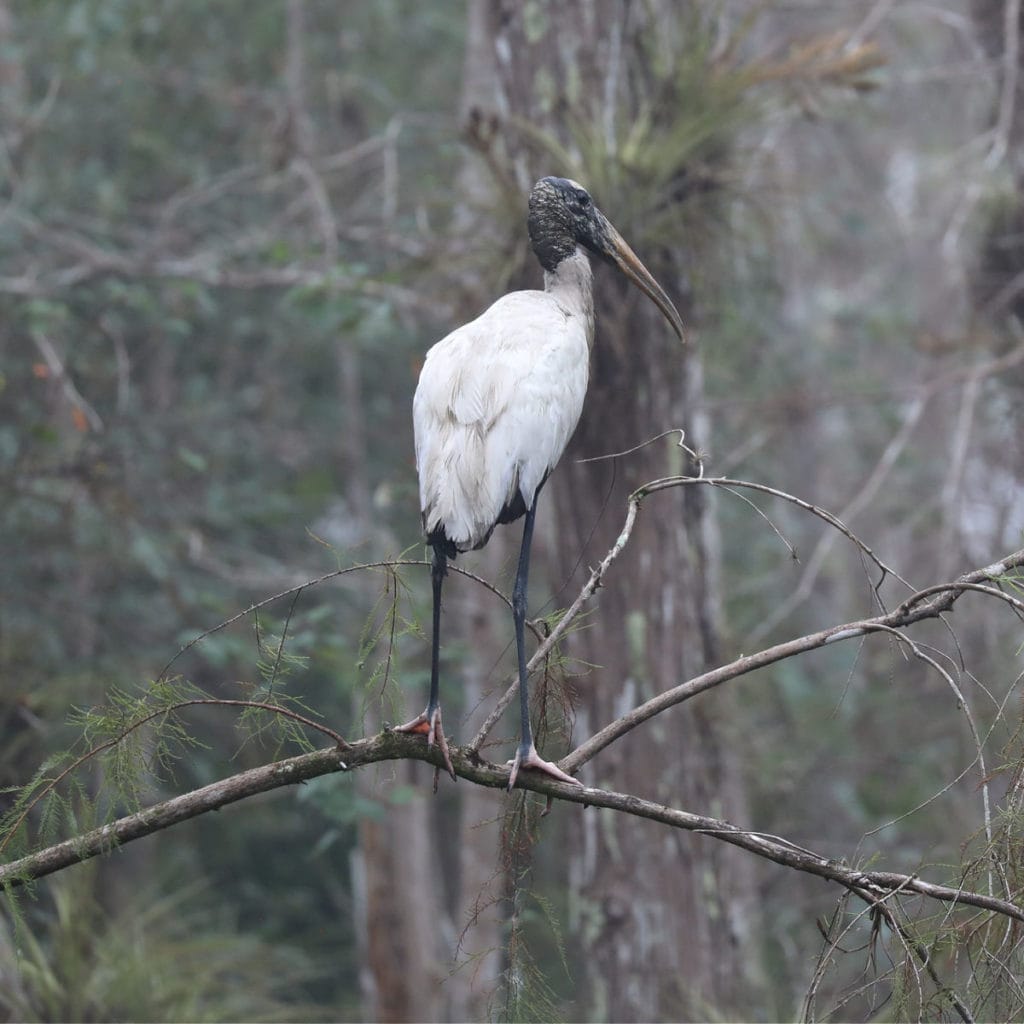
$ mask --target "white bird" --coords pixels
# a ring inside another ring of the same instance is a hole
[[[668,297],[580,184],[568,179],[547,176],[536,183],[529,198],[528,230],[534,252],[544,270],[544,291],[519,291],[504,295],[473,321],[453,331],[428,351],[414,397],[413,420],[423,528],[432,551],[433,623],[430,696],[423,713],[397,730],[427,735],[428,744],[439,743],[448,771],[455,777],[443,731],[438,693],[441,592],[449,557],[484,546],[496,526],[526,516],[512,602],[520,688],[521,738],[507,787],[513,788],[520,768],[536,768],[565,783],[581,783],[538,755],[534,744],[529,716],[524,627],[530,551],[538,493],[569,442],[582,410],[587,387],[594,326],[591,268],[586,250],[614,264],[655,302],[681,340],[686,340],[680,316]]]

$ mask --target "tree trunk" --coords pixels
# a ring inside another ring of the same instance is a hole
[[[573,819],[569,857],[573,934],[584,964],[577,1015],[591,1019],[705,1019],[710,1006],[719,1014],[743,1013],[748,919],[754,905],[754,882],[743,856],[690,836],[671,836],[640,821],[620,821],[593,810]],[[605,267],[597,273],[598,324],[588,402],[572,445],[542,496],[539,522],[554,557],[553,589],[566,600],[619,534],[628,492],[648,480],[686,469],[674,439],[662,440],[624,459],[581,464],[575,460],[629,449],[663,430],[684,427],[691,445],[707,444],[698,356],[685,356],[657,310]],[[568,645],[571,656],[596,667],[577,683],[577,739],[590,734],[623,710],[707,668],[716,658],[718,623],[714,521],[705,490],[668,491],[645,506],[626,556],[606,582],[595,627],[579,632]],[[474,122],[499,125],[491,160],[524,194],[538,176],[568,172],[532,151],[515,125],[527,122],[572,148],[565,125],[580,117],[603,132],[639,114],[637,81],[627,73],[644,56],[632,50],[641,31],[651,31],[631,5],[615,3],[523,5],[481,1],[470,10],[488,22],[489,57],[499,92],[491,108],[482,103]],[[745,820],[744,791],[728,737],[728,698],[716,693],[714,705],[698,701],[620,742],[586,770],[596,782],[679,806]],[[642,225],[617,224],[674,299],[681,296],[683,261],[672,252],[644,249]],[[540,270],[530,268],[533,288]],[[535,588],[531,613],[540,605]],[[604,208],[615,223],[616,209]]]
[[[444,885],[435,839],[437,803],[430,798],[429,773],[421,766],[402,765],[396,770],[402,782],[417,789],[421,798],[399,805],[387,801],[386,794],[394,784],[393,772],[381,773],[360,773],[354,784],[362,798],[377,805],[380,814],[363,816],[359,824],[359,845],[351,864],[363,1005],[367,1018],[389,1022],[446,1020],[448,1016],[442,984],[447,969],[438,935],[452,933],[445,914]],[[339,261],[337,218],[325,183],[314,170],[315,136],[308,106],[306,75],[306,9],[304,0],[289,0],[286,9],[286,46],[284,80],[287,103],[284,144],[291,171],[305,183],[310,217],[322,245],[324,269],[329,274]],[[336,340],[337,387],[346,425],[339,440],[338,457],[344,472],[348,525],[360,539],[385,539],[374,525],[366,445],[359,355],[355,340],[342,334]],[[378,708],[366,709],[365,727],[374,732],[382,726]],[[366,580],[365,605],[371,608],[376,584]],[[362,697],[352,700],[355,720],[362,714]]]
[[[452,852],[459,857],[460,868],[455,922],[460,931],[457,954],[460,971],[450,979],[453,1020],[486,1020],[500,986],[502,907],[505,886],[500,849],[500,818],[505,794],[478,786],[459,786],[459,842]],[[464,644],[467,654],[460,667],[464,710],[459,726],[462,741],[473,735],[490,709],[486,684],[498,654],[508,642],[512,619],[496,601],[483,601],[477,586],[454,577],[449,588],[452,597],[446,602],[447,622],[458,621],[458,627],[449,632]],[[495,579],[502,550],[501,544],[478,555],[473,569],[486,578]]]
[[[460,933],[456,957],[460,970],[450,978],[453,1020],[487,1020],[500,985],[502,905],[505,887],[500,848],[500,819],[504,795],[477,787],[459,787],[459,870],[455,921]],[[511,615],[497,600],[482,598],[477,586],[453,575],[449,578],[445,608],[445,642],[462,642],[467,653],[461,664],[462,709],[457,736],[463,742],[473,735],[489,710],[488,691],[502,675],[495,675],[495,666],[511,635]],[[460,291],[456,323],[471,319],[493,298],[494,278],[486,271],[487,263],[466,251],[465,240],[487,238],[482,218],[495,204],[494,182],[475,159],[465,160],[459,171],[456,204],[452,212],[450,243],[455,263],[468,269],[459,276]],[[478,4],[468,7],[460,116],[465,119],[479,98],[496,96],[486,6]],[[508,531],[501,531],[483,551],[460,558],[460,565],[494,581],[510,551]]]

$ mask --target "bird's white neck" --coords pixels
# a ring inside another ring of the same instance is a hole
[[[594,310],[592,290],[592,272],[589,260],[585,252],[577,246],[574,253],[557,265],[553,271],[545,271],[544,280],[545,291],[552,296],[568,315],[581,317],[585,328],[588,346],[592,346],[594,334]]]

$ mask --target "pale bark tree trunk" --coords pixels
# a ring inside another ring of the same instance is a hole
[[[576,1012],[587,1019],[704,1019],[712,1006],[718,1014],[741,1013],[755,884],[743,856],[693,837],[666,836],[661,829],[591,811],[573,818],[568,863],[573,905],[573,933],[584,964]],[[683,470],[678,449],[665,440],[619,462],[575,463],[576,458],[624,450],[669,427],[685,427],[696,445],[709,441],[702,417],[699,364],[695,357],[684,358],[657,311],[604,268],[598,268],[598,323],[590,392],[577,435],[543,495],[539,523],[558,522],[544,545],[556,553],[553,586],[573,588],[616,538],[627,493],[646,480]],[[601,597],[598,625],[573,637],[568,653],[598,667],[577,683],[577,736],[585,736],[630,706],[706,668],[716,657],[718,622],[714,523],[704,492],[692,488],[650,503],[630,544],[630,561],[610,577]],[[611,131],[616,121],[608,105],[636,103],[636,80],[625,93],[640,15],[629,4],[545,4],[529,12],[523,5],[479,0],[469,8],[497,84],[497,96],[478,100],[480,122],[496,117],[502,151],[491,156],[524,193],[538,176],[567,170],[537,159],[513,128],[520,117],[568,144],[565,115],[583,116]],[[737,763],[727,743],[729,700],[719,693],[713,703],[694,702],[667,720],[624,740],[588,769],[597,781],[679,806],[745,820],[745,800]],[[682,295],[682,264],[673,254],[640,249],[641,256],[674,297]],[[544,570],[538,558],[534,577],[539,581]]]
[[[353,860],[353,887],[361,919],[356,923],[361,955],[360,981],[366,1019],[390,1022],[450,1020],[443,983],[447,970],[444,955],[444,943],[451,933],[441,909],[443,886],[433,840],[434,803],[430,799],[430,773],[422,766],[401,765],[396,779],[393,772],[367,774],[359,783],[361,796],[373,797],[376,780],[380,779],[380,798],[397,783],[413,786],[425,796],[399,806],[391,806],[378,818],[365,817],[359,824],[359,849]]]
[[[446,1020],[449,1016],[442,984],[447,970],[440,936],[450,936],[452,929],[445,912],[444,889],[435,839],[437,804],[430,797],[430,774],[421,766],[400,765],[395,771],[359,773],[355,783],[361,797],[382,807],[380,816],[365,816],[358,826],[359,844],[350,866],[358,919],[355,923],[360,959],[360,983],[366,1018],[389,1022]],[[315,135],[308,105],[306,74],[306,6],[303,0],[291,0],[287,3],[284,78],[287,107],[283,119],[284,158],[293,174],[305,185],[309,215],[322,247],[325,270],[329,272],[338,262],[337,218],[326,185],[314,169]],[[337,383],[344,428],[339,437],[338,459],[343,468],[348,524],[359,539],[381,538],[374,524],[364,424],[359,353],[354,339],[341,335],[336,340]],[[387,795],[398,781],[414,787],[423,797],[398,805],[387,802]],[[376,732],[381,726],[379,711],[370,705],[365,714],[365,729]],[[352,702],[356,722],[365,709],[361,695]],[[364,596],[370,608],[377,584],[368,581]]]
[[[458,857],[460,868],[455,915],[460,938],[456,959],[461,969],[450,979],[453,1020],[490,1020],[493,1000],[500,987],[502,906],[505,885],[500,852],[500,820],[504,795],[478,787],[460,788]],[[484,598],[476,586],[452,577],[447,588],[444,629],[447,640],[461,641],[467,653],[461,667],[463,707],[458,736],[462,742],[474,734],[489,710],[488,691],[501,676],[494,677],[495,664],[511,633],[509,612],[493,599]],[[473,269],[461,275],[457,323],[473,318],[493,297],[494,282],[485,265],[465,252],[464,240],[486,238],[486,227],[481,218],[494,204],[494,183],[476,161],[468,158],[460,168],[450,243],[458,265]],[[483,5],[469,5],[460,115],[464,120],[481,97],[494,99],[497,85],[491,59],[489,27]],[[495,581],[510,551],[507,531],[501,531],[483,551],[460,559],[461,564]]]
[[[502,793],[476,786],[460,786],[458,844],[452,843],[451,855],[459,857],[460,870],[455,915],[460,934],[456,960],[461,968],[449,981],[453,1020],[485,1020],[491,1018],[490,1007],[500,986],[502,906],[504,875],[500,853],[500,817],[505,798]],[[507,643],[511,620],[494,601],[483,600],[477,587],[455,579],[449,589],[453,596],[446,603],[447,622],[459,625],[450,631],[453,639],[458,636],[467,652],[461,668],[464,708],[459,724],[460,741],[472,736],[490,709],[486,683],[493,670],[495,656]],[[474,570],[489,579],[497,578],[501,544],[474,560]]]
[[[430,796],[430,778],[421,765],[415,780],[402,765],[403,780],[413,784],[424,797],[388,811],[387,819],[362,822],[353,875],[359,897],[361,942],[365,966],[361,974],[364,1008],[370,1020],[487,1020],[500,985],[502,904],[505,888],[499,837],[503,795],[480,787],[455,786],[442,774],[438,798]],[[478,727],[489,709],[487,689],[495,684],[495,663],[512,632],[509,612],[493,599],[483,599],[476,585],[452,572],[445,586],[442,628],[442,673],[447,652],[460,646],[467,650],[459,669],[459,704],[446,688],[442,693],[446,730],[453,742],[464,742]],[[451,326],[474,317],[493,296],[494,278],[472,252],[474,240],[485,236],[480,218],[494,206],[493,183],[474,161],[465,162],[456,182],[448,261],[468,269],[458,277]],[[463,108],[494,90],[486,23],[479,8],[470,10],[463,74]],[[496,580],[509,550],[506,537],[495,537],[485,551],[459,559],[459,565]],[[351,387],[352,361],[342,362],[343,390],[348,398],[358,397]],[[347,461],[352,464],[354,435],[348,440]],[[374,783],[359,783],[369,795]],[[367,720],[368,730],[380,722]],[[442,862],[448,868],[442,881]]]

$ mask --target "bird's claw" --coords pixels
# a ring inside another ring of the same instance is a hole
[[[531,744],[527,751],[519,750],[514,760],[509,762],[511,769],[508,785],[508,791],[513,790],[520,768],[532,768],[544,772],[558,781],[583,788],[583,783],[579,780],[561,770],[557,765],[541,758],[537,752],[535,746]]]
[[[426,735],[428,748],[433,746],[436,740],[444,761],[445,767],[454,782],[457,778],[452,763],[447,740],[443,731],[440,705],[431,710],[429,707],[414,719],[402,725],[394,727],[392,731],[422,735]],[[436,776],[435,778],[435,793],[436,791]]]

